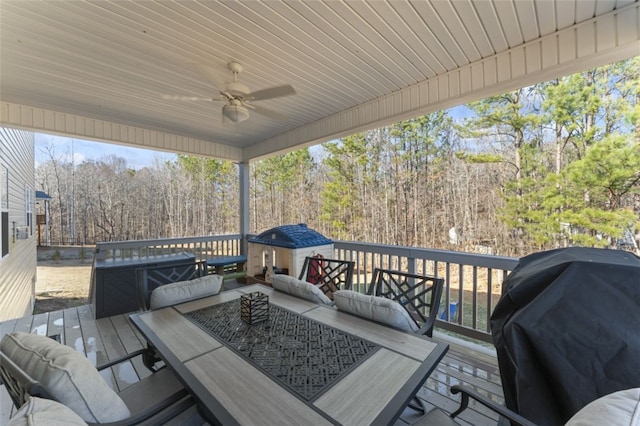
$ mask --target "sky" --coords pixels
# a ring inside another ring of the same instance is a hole
[[[156,158],[162,161],[171,161],[176,159],[176,154],[132,147],[103,142],[97,142],[59,136],[35,133],[35,159],[36,167],[40,164],[49,160],[52,156],[66,161],[70,161],[73,154],[74,164],[79,164],[86,160],[99,160],[112,155],[124,158],[127,162],[128,167],[135,169],[139,169],[151,165]]]
[[[132,147],[104,142],[98,142],[60,136],[35,133],[35,160],[36,166],[51,159],[51,155],[58,159],[70,161],[73,154],[75,164],[80,164],[86,160],[100,160],[112,155],[124,158],[127,162],[127,166],[137,170],[153,164],[156,159],[163,161],[172,161],[176,159],[176,154]],[[464,106],[458,106],[447,111],[456,121],[471,116],[471,111]]]

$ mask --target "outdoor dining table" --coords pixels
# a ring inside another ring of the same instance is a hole
[[[333,307],[318,305],[259,284],[233,289],[214,296],[162,309],[132,314],[130,318],[149,343],[195,397],[201,414],[212,424],[271,424],[275,425],[336,424],[391,424],[397,419],[448,350],[448,345],[423,336],[407,333],[339,311]],[[268,295],[268,319],[252,325],[241,319],[241,296],[256,292]]]

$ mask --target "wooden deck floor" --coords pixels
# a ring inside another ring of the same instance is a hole
[[[0,323],[0,339],[7,333],[18,331],[30,332],[49,336],[60,335],[61,342],[83,353],[95,366],[144,347],[144,339],[130,323],[127,315],[120,315],[96,320],[90,304],[79,307],[25,317]],[[419,392],[418,396],[424,401],[427,407],[437,406],[449,412],[456,410],[459,397],[451,395],[448,390],[451,385],[463,383],[473,386],[476,390],[502,404],[503,399],[497,360],[493,357],[462,346],[450,343],[450,350]],[[139,358],[102,372],[102,376],[112,388],[122,390],[149,374]],[[484,407],[472,402],[469,408],[457,419],[461,423],[481,426],[486,425],[496,426],[498,419],[496,415]],[[0,426],[5,425],[15,409],[3,386],[0,386]],[[408,408],[396,425],[402,426],[416,420],[420,415]]]

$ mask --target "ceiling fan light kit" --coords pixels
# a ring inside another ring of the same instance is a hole
[[[249,113],[248,109],[241,105],[228,104],[223,106],[222,112],[224,117],[235,123],[243,122],[249,118]]]

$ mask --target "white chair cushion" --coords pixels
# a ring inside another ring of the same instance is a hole
[[[45,336],[18,332],[5,335],[0,344],[0,350],[31,377],[41,383],[52,395],[56,400],[70,408],[86,422],[99,423],[113,422],[130,417],[130,411],[122,400],[106,383],[92,364],[80,353]]]
[[[640,387],[631,389],[620,391],[601,397],[585,406],[572,417],[566,424],[566,426],[593,426],[597,425],[616,426],[636,426],[640,425]]]
[[[7,424],[7,426],[85,426],[88,424],[68,407],[55,401],[34,397],[29,397],[27,401],[14,415]]]
[[[333,302],[324,294],[320,288],[308,282],[297,279],[294,277],[282,274],[277,274],[271,277],[271,286],[275,289],[312,302],[320,304],[333,305]]]
[[[150,297],[150,309],[156,309],[181,303],[196,299],[218,294],[221,288],[224,276],[213,274],[190,280],[177,282],[160,286],[153,290]]]
[[[390,299],[383,297],[367,295],[349,290],[339,290],[333,294],[335,303],[338,309],[358,316],[376,321],[406,331],[415,332],[420,329],[410,316],[408,312],[398,303]]]

